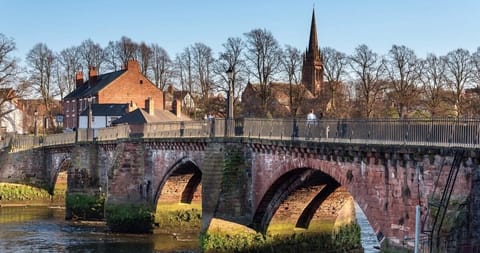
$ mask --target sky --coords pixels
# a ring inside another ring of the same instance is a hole
[[[90,39],[104,47],[111,41],[117,41],[124,35],[136,42],[156,43],[166,50],[172,59],[185,48],[199,42],[211,47],[215,57],[223,50],[222,45],[230,37],[244,38],[244,34],[256,28],[266,29],[272,33],[281,46],[290,45],[303,50],[307,47],[312,11],[315,10],[318,38],[320,47],[330,47],[350,55],[358,45],[365,44],[380,55],[386,54],[393,44],[404,45],[414,50],[418,57],[424,57],[429,53],[443,55],[458,48],[462,48],[474,52],[480,45],[480,0],[474,0],[275,0],[80,0],[0,0],[0,32],[15,41],[17,48],[14,55],[23,61],[27,53],[38,43],[44,43],[55,52],[73,46],[78,46],[83,40]]]

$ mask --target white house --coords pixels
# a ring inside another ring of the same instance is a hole
[[[0,112],[9,112],[0,118],[0,128],[1,128],[6,132],[12,133],[23,134],[28,130],[24,130],[23,127],[24,116],[22,111],[17,108],[17,106],[16,101],[12,100],[13,101],[5,101],[1,106]]]
[[[82,129],[88,128],[88,116],[91,108],[92,121],[91,119],[91,128],[103,128],[111,126],[111,122],[124,116],[128,111],[128,104],[92,104],[90,108],[87,106],[86,110],[81,113],[79,119],[79,128]]]

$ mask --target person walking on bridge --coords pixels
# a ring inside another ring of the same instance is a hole
[[[318,125],[318,119],[316,115],[315,116],[314,111],[313,108],[307,116],[307,124],[306,122],[307,130],[307,134],[306,138],[308,139],[310,138],[312,133],[312,129]]]

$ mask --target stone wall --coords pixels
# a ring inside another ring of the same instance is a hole
[[[391,243],[413,245],[415,217],[415,206],[419,204],[424,207],[422,219],[426,214],[427,198],[433,194],[435,180],[440,176],[440,187],[444,184],[453,160],[453,153],[448,150],[414,149],[410,150],[401,148],[395,149],[383,147],[365,147],[361,148],[344,145],[334,144],[330,146],[326,144],[290,148],[287,143],[277,142],[271,146],[266,142],[262,144],[251,145],[253,189],[253,209],[257,209],[262,198],[281,176],[290,171],[300,168],[308,168],[321,171],[329,175],[346,188],[353,198],[363,210],[380,240],[387,238]],[[471,178],[472,164],[464,163],[460,169],[452,196],[463,198],[469,197],[472,183]]]
[[[48,175],[45,169],[45,161],[46,159],[44,149],[39,148],[22,151],[9,153],[5,151],[0,153],[0,182],[17,183],[30,185],[49,190],[49,181],[50,175]]]

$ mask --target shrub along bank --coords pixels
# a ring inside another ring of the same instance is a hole
[[[61,189],[56,188],[53,196],[49,194],[47,190],[31,186],[19,184],[7,183],[0,183],[0,204],[4,205],[65,205],[65,191]]]
[[[210,233],[201,234],[201,241],[203,252],[263,252],[348,252],[363,252],[361,245],[360,228],[356,223],[348,225],[342,226],[332,234],[330,233],[297,233],[289,235],[270,235],[264,236],[259,233],[246,233],[242,232],[234,234]]]

